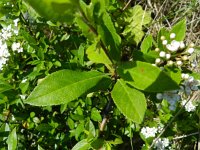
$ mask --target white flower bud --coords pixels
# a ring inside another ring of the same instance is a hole
[[[180,41],[180,47],[181,49],[185,48],[185,45],[183,41]]]
[[[190,54],[192,54],[194,52],[194,48],[190,47],[192,48],[190,48],[186,51]]]
[[[179,66],[181,66],[183,64],[182,61],[179,60],[175,63]]]
[[[195,46],[194,43],[190,43],[189,47],[193,48]]]
[[[166,54],[166,59],[170,59],[171,58],[171,54]]]
[[[167,45],[168,40],[167,42],[167,40],[163,40],[162,43],[163,45]]]
[[[185,56],[182,56],[182,60],[185,60],[183,61],[188,60],[188,56],[187,55],[183,55]]]
[[[171,33],[170,36],[171,39],[174,39],[176,35],[175,33]]]
[[[163,51],[162,50],[159,54],[160,57],[165,57],[166,55],[167,54]]]
[[[162,100],[163,98],[163,94],[161,93],[157,93],[156,96],[157,99]]]
[[[155,63],[155,64],[159,64],[161,61],[161,59],[160,58],[156,58]]]
[[[168,60],[170,61],[167,61],[167,65],[170,66],[172,66],[174,62],[172,60]]]
[[[162,41],[165,40],[165,36],[161,36],[161,38],[160,38]]]
[[[156,48],[155,51],[158,52],[161,50],[158,48]]]

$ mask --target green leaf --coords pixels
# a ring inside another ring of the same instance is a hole
[[[174,80],[177,84],[180,84],[181,80],[182,82],[181,74],[181,70],[179,68],[173,67],[165,67],[164,71],[167,75],[171,77],[173,81]]]
[[[86,130],[89,131],[87,139],[93,139],[96,135],[95,127],[91,120],[89,120],[86,125]]]
[[[41,132],[48,132],[54,128],[50,125],[45,123],[41,123],[43,124],[39,124],[35,129]]]
[[[73,20],[75,16],[77,9],[79,5],[79,1],[77,0],[24,0],[27,2],[43,17],[54,21],[66,22],[71,23]]]
[[[163,92],[165,91],[179,89],[179,87],[177,83],[173,80],[165,73],[159,68],[151,65],[151,64],[144,62],[137,61],[135,62],[122,63],[117,70],[118,74],[126,81],[136,88],[142,90],[149,92]]]
[[[98,22],[99,20],[97,27],[98,34],[99,34],[102,40],[104,45],[108,48],[109,48],[109,51],[110,57],[117,61],[120,60],[121,54],[120,48],[121,40],[120,36],[118,35],[111,19],[111,18],[108,13],[105,12],[99,19]]]
[[[86,51],[86,53],[89,59],[90,60],[95,63],[97,63],[110,64],[108,65],[112,64],[112,63],[105,53],[102,48],[97,46],[97,43],[92,44],[91,47],[90,45]]]
[[[143,36],[144,36],[143,27],[145,25],[149,24],[151,21],[151,13],[143,10],[141,6],[139,5],[137,5],[132,8],[129,9],[125,14],[125,22],[128,24],[125,28],[122,34],[127,38],[127,40],[133,43],[134,41],[137,44],[141,41]]]
[[[75,21],[76,21],[77,24],[81,30],[83,35],[88,39],[91,41],[93,41],[95,39],[96,35],[95,34],[90,28],[84,21],[82,18],[83,17],[76,17]]]
[[[143,53],[147,53],[151,50],[153,39],[151,35],[148,35],[143,41],[140,48]]]
[[[73,150],[86,150],[90,148],[90,146],[91,148],[90,143],[88,143],[87,139],[84,139],[82,140],[75,145],[72,149]]]
[[[99,111],[95,108],[92,108],[91,115],[91,119],[95,121],[102,121],[102,118]]]
[[[13,87],[6,82],[2,80],[0,80],[0,93],[13,89]]]
[[[141,123],[143,120],[144,115],[146,110],[146,101],[145,97],[143,93],[135,89],[129,85],[124,81],[121,79],[119,79],[115,85],[111,93],[114,102],[119,110],[129,119],[137,123]]]
[[[95,71],[83,72],[67,70],[61,70],[56,72],[55,72],[45,78],[33,91],[28,98],[24,102],[31,105],[40,106],[47,106],[54,105],[65,104],[73,100],[74,100],[84,94],[101,89],[107,88],[109,85],[111,81],[107,74],[102,73]]]
[[[8,150],[16,150],[17,148],[17,139],[16,128],[14,128],[11,133],[10,133],[6,142],[8,145]]]
[[[173,33],[177,34],[176,35],[175,40],[179,41],[183,41],[185,37],[186,29],[186,19],[184,19],[178,22],[178,23],[173,26],[170,32]]]

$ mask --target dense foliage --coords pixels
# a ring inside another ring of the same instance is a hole
[[[200,75],[197,69],[199,65],[197,58],[199,54],[199,47],[193,43],[185,42],[187,17],[182,18],[169,28],[163,27],[155,34],[151,34],[148,30],[153,24],[153,13],[140,5],[136,4],[124,5],[123,1],[112,0],[1,0],[0,5],[0,148],[12,150],[17,149],[69,149],[76,150],[99,149],[184,149],[190,149],[197,146],[200,122],[199,102],[200,98]]]

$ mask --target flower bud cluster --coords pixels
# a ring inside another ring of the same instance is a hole
[[[156,99],[163,100],[164,99],[168,101],[169,105],[169,109],[171,110],[175,110],[176,108],[177,103],[180,99],[181,98],[179,94],[177,93],[180,91],[176,90],[172,90],[174,91],[167,91],[163,93],[157,93],[156,97],[158,98]]]
[[[19,19],[15,19],[13,23],[13,25],[8,25],[7,27],[3,27],[0,31],[0,69],[1,71],[3,67],[6,63],[7,62],[10,55],[9,50],[9,46],[7,45],[7,41],[14,35],[18,36],[18,23]],[[22,52],[23,50],[23,49],[20,44],[21,43],[15,43],[15,41],[12,45],[12,49],[13,51]]]
[[[194,51],[194,44],[192,43],[187,46],[185,44],[183,41],[179,41],[175,40],[176,35],[175,33],[171,33],[170,36],[170,40],[168,41],[165,36],[161,36],[162,46],[163,44],[163,49],[156,48],[155,51],[159,53],[159,57],[155,59],[155,63],[158,67],[159,66],[163,64],[166,64],[170,66],[174,65],[179,66],[183,66],[181,65],[187,64],[188,60],[190,56]]]
[[[181,87],[182,91],[183,92],[188,96],[192,94],[192,91],[197,91],[198,90],[198,86],[200,85],[199,81],[194,79],[194,77],[190,76],[187,74],[182,73],[184,74],[181,75],[183,80],[184,80]]]

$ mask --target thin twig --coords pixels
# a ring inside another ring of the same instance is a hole
[[[191,136],[199,134],[199,132],[194,132],[196,133],[193,133],[186,135],[181,136],[173,138],[173,140],[177,140]]]
[[[130,4],[132,0],[129,0],[122,10],[124,11],[128,6]]]

